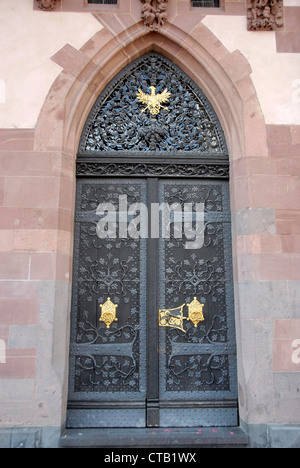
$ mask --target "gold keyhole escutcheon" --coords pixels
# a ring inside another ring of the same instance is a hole
[[[118,305],[113,303],[110,298],[109,296],[107,300],[104,304],[100,304],[101,314],[99,321],[103,322],[105,323],[107,328],[110,328],[111,324],[114,322],[118,321],[118,318],[116,316],[116,310],[118,306]]]

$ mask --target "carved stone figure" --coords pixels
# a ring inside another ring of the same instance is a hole
[[[157,17],[158,28],[159,28],[163,26],[165,21],[167,18],[167,0],[157,0],[157,6],[156,19]]]
[[[53,11],[56,6],[57,0],[37,0],[38,4],[39,4],[39,8],[44,11]]]
[[[144,21],[145,26],[149,27],[150,29],[154,29],[155,22],[156,16],[156,12],[152,5],[152,0],[145,0],[143,4],[141,14],[142,12],[142,18]]]
[[[144,21],[144,25],[152,31],[158,31],[164,24],[167,18],[167,4],[168,0],[141,0],[142,4],[141,17]]]
[[[247,0],[248,2],[247,14],[248,24],[248,30],[255,31],[259,30],[262,31],[271,31],[278,28],[283,26],[283,4],[282,0]]]

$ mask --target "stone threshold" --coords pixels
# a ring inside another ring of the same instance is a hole
[[[145,428],[137,429],[109,428],[103,429],[89,428],[67,429],[62,433],[61,444],[61,448],[130,448],[134,449],[145,448],[172,448],[176,449],[183,448],[221,448],[225,447],[232,448],[240,448],[247,447],[249,443],[248,435],[239,427],[218,427],[212,428]]]

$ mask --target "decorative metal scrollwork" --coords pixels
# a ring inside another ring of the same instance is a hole
[[[183,320],[188,320],[193,323],[195,328],[197,328],[199,322],[204,320],[203,309],[204,305],[199,302],[195,296],[193,300],[190,304],[187,304],[188,308],[188,317],[183,317],[183,310],[186,304],[184,304],[176,308],[168,309],[159,309],[159,326],[163,327],[167,327],[174,328],[178,329],[185,333],[187,332],[183,327]]]
[[[74,275],[73,318],[71,337],[71,352],[73,365],[70,378],[73,383],[73,399],[82,398],[87,400],[102,392],[121,393],[139,392],[142,384],[141,361],[143,354],[141,347],[142,332],[140,327],[145,311],[142,305],[142,285],[145,281],[142,271],[143,264],[140,258],[145,248],[139,239],[100,239],[97,235],[97,224],[99,217],[95,214],[99,203],[106,203],[118,204],[120,194],[126,194],[129,204],[143,202],[145,189],[143,183],[138,181],[130,183],[117,180],[100,182],[92,180],[78,182],[77,207],[75,225],[76,239],[74,260],[76,267]]]
[[[81,138],[79,153],[83,155],[107,152],[175,152],[193,152],[213,156],[227,156],[227,149],[223,133],[216,114],[208,101],[201,91],[189,77],[173,63],[155,52],[151,52],[133,62],[112,81],[101,94],[95,104],[89,116]],[[144,99],[150,112],[141,112],[141,106],[138,100],[137,95]],[[168,107],[168,111],[162,108],[162,101],[171,97]]]
[[[170,239],[165,240],[163,249],[165,261],[164,276],[164,285],[162,289],[162,296],[166,305],[186,303],[186,308],[182,311],[185,318],[182,329],[168,326],[160,337],[165,349],[165,357],[160,360],[166,376],[165,394],[172,392],[189,393],[216,392],[219,396],[223,392],[229,392],[231,383],[231,360],[235,350],[228,317],[232,311],[232,292],[228,284],[228,272],[230,268],[230,257],[224,255],[224,246],[230,242],[228,189],[224,182],[208,181],[195,183],[195,181],[171,181],[167,180],[162,183],[160,191],[160,199],[169,204],[178,203],[181,207],[186,203],[202,202],[205,207],[205,235],[202,250],[187,250],[182,248],[183,240],[175,238],[172,226]]]
[[[186,332],[183,327],[183,321],[186,317],[183,317],[183,309],[185,305],[184,303],[183,305],[176,308],[170,309],[160,309],[159,312],[159,326],[162,327],[169,327],[178,329],[186,333]]]
[[[191,163],[172,164],[162,161],[158,163],[145,163],[133,162],[119,163],[110,162],[108,163],[100,160],[96,162],[81,161],[77,161],[77,176],[97,176],[101,177],[118,176],[174,176],[174,174],[186,177],[204,177],[211,178],[228,179],[229,175],[229,165],[227,161],[221,161],[217,162],[195,164]]]

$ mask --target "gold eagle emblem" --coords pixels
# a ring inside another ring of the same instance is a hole
[[[136,94],[137,98],[141,103],[146,104],[146,107],[140,112],[143,113],[148,109],[152,115],[156,115],[160,113],[161,108],[168,110],[167,107],[162,106],[162,103],[165,103],[169,101],[171,94],[167,88],[160,94],[156,94],[156,87],[150,86],[149,88],[151,92],[151,95],[145,94],[141,89],[137,90],[140,91]]]

